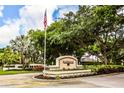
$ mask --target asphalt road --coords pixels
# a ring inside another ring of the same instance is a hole
[[[102,75],[93,76],[78,78],[60,80],[58,81],[36,80],[32,78],[35,75],[41,74],[39,73],[31,73],[29,74],[25,74],[9,75],[4,75],[0,76],[0,88],[11,88],[9,87],[14,88],[48,88],[46,87],[51,88],[62,88],[60,87],[65,88],[124,88],[124,73],[117,73]]]

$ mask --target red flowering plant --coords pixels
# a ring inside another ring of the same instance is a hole
[[[43,71],[44,67],[45,66],[39,65],[35,66],[32,68],[32,69],[36,71]]]

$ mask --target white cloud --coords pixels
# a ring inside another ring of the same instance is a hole
[[[67,5],[63,6],[58,6],[59,10],[59,14],[60,18],[63,18],[65,13],[69,13],[67,12],[71,11],[75,13],[78,9],[78,6],[72,5]]]
[[[41,29],[45,28],[43,26],[44,14],[46,7],[47,9],[47,15],[48,25],[50,25],[53,21],[52,15],[55,9],[59,8],[60,7],[53,5],[55,6],[50,5],[46,6],[41,5],[43,6],[34,6],[36,5],[30,6],[29,5],[27,6],[22,7],[19,11],[19,14],[20,18],[18,19],[12,19],[4,20],[5,23],[6,24],[1,27],[0,28],[0,45],[5,45],[9,44],[10,40],[15,38],[16,36],[20,35],[20,30],[22,30],[22,32],[27,33],[28,30],[29,32],[29,29]],[[70,11],[70,10],[75,11],[75,9],[67,8],[66,10],[66,7],[62,8],[62,6],[59,12],[61,17],[62,15],[63,17],[63,13]],[[0,9],[3,10],[3,8],[4,7],[0,6]]]
[[[1,28],[0,26],[0,45],[5,45],[9,44],[10,40],[13,39],[21,33],[19,31],[22,29],[19,27],[23,26],[25,28],[21,30],[26,31],[25,33],[28,33],[26,32],[30,29],[43,29],[43,19],[45,10],[47,7],[47,15],[48,25],[49,25],[53,22],[52,17],[52,13],[53,13],[55,8],[58,8],[55,6],[25,6],[19,10],[19,12],[20,18],[18,19],[12,19],[4,20],[5,26],[4,24]],[[3,9],[2,7],[1,10]]]
[[[22,23],[26,28],[26,30],[33,29],[38,29],[36,28],[40,29],[43,29],[43,19],[45,10],[47,7],[47,15],[48,25],[49,25],[53,22],[52,17],[52,15],[54,11],[57,7],[55,6],[27,6],[23,7],[20,11],[20,15],[21,19],[20,20]]]
[[[1,4],[0,9],[0,17],[3,17],[3,13],[2,12],[4,8]]]
[[[19,23],[18,22],[20,21],[11,21],[11,23],[9,24],[3,25],[5,26],[0,27],[0,44],[4,45],[8,44],[10,40],[16,38],[14,37],[19,35],[19,34],[18,30],[19,32]]]
[[[44,5],[40,6],[35,5],[31,6],[26,6],[20,9],[20,18],[21,16],[20,21],[21,21],[20,23],[26,28],[24,29],[28,31],[30,29],[41,29],[45,28],[43,27],[43,23],[44,17],[43,19],[45,10],[47,7],[47,21],[49,26],[53,21],[54,23],[53,18],[53,17],[52,15],[55,10],[56,9],[61,7],[60,11],[59,12],[60,16],[63,16],[63,14],[68,12],[71,11],[76,12],[77,10],[78,9],[72,6],[59,6],[51,5],[45,6],[47,5],[43,6]]]

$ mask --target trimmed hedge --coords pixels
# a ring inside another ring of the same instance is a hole
[[[80,64],[85,65],[102,65],[104,63],[100,62],[83,62]]]
[[[100,65],[102,66],[98,65],[100,66],[94,66],[90,67],[92,72],[94,72],[96,74],[107,74],[117,72],[124,72],[124,66],[120,65]]]

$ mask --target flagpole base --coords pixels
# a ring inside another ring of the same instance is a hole
[[[46,75],[46,71],[44,69],[43,73],[44,77]]]

